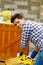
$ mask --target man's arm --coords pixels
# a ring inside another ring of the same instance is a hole
[[[22,34],[20,46],[20,52],[24,52],[24,50],[27,45],[29,33],[29,30],[27,29],[29,29],[27,25],[25,24],[22,28]]]
[[[39,50],[39,48],[35,47],[34,51],[35,50],[37,53]]]
[[[20,46],[21,48],[25,48],[27,44],[27,42],[29,39],[29,29],[27,24],[24,24],[22,28],[22,33]]]
[[[25,48],[20,47],[20,51],[23,52],[24,52]],[[26,44],[28,45],[28,50],[29,48],[29,42],[28,40]]]
[[[37,54],[39,50],[39,48],[35,47],[35,48],[31,55],[31,58],[35,58],[35,57]]]

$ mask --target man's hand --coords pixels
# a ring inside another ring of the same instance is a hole
[[[17,52],[17,57],[24,55],[23,54],[23,52],[19,52],[18,54]]]
[[[17,53],[17,57],[22,56],[24,52],[24,48],[20,48],[20,52]]]
[[[31,58],[35,58],[35,57],[37,54],[39,50],[39,48],[35,47],[35,48],[31,55]]]
[[[36,56],[38,52],[34,51],[33,51],[31,55],[32,60],[34,57],[35,59],[35,55]]]

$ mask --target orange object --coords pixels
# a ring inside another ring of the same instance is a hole
[[[0,24],[0,60],[2,60],[7,59],[12,57],[16,57],[17,53],[20,51],[20,47],[19,44],[20,46],[21,36],[22,30],[19,28],[11,24]],[[27,46],[24,50],[24,54],[26,54],[27,56],[28,52],[28,44]]]

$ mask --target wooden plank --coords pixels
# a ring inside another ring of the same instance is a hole
[[[21,36],[22,30],[16,26],[12,25],[4,24],[0,24],[0,60],[4,60],[12,57],[16,57],[18,52],[20,51],[20,46]],[[24,48],[24,52],[27,56],[28,52],[28,48],[27,46],[25,50]]]

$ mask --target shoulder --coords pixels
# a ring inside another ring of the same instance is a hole
[[[29,20],[25,20],[24,24],[22,25],[24,26],[28,25],[27,26],[29,25],[31,21]]]
[[[30,20],[26,20],[22,27],[23,31],[25,28],[25,30],[30,29]]]
[[[28,27],[29,25],[29,21],[27,20],[26,19],[22,27]]]
[[[25,20],[25,23],[24,21],[23,27],[32,27],[30,26],[35,24],[36,23],[30,20]]]

